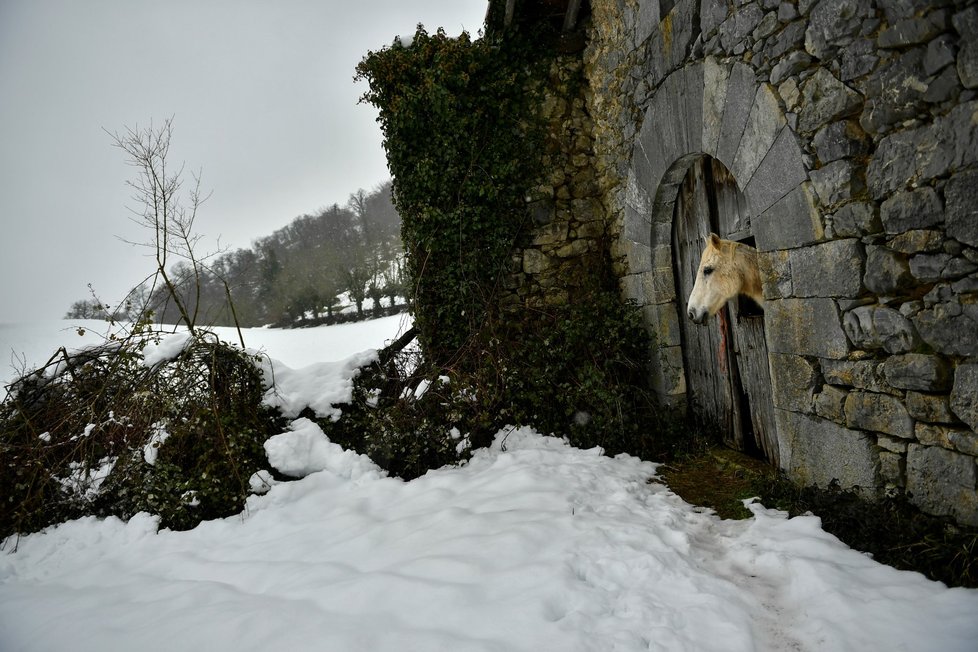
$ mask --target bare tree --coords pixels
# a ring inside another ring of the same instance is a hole
[[[174,169],[169,160],[172,131],[172,118],[168,118],[158,130],[151,125],[147,128],[127,127],[124,133],[109,133],[117,147],[127,155],[127,163],[136,170],[135,178],[127,182],[138,208],[130,208],[134,223],[149,230],[153,235],[149,243],[129,243],[145,246],[152,250],[157,268],[138,288],[150,283],[148,294],[152,295],[158,283],[162,281],[169,299],[178,310],[180,318],[191,332],[195,332],[200,309],[204,272],[209,270],[206,261],[220,252],[199,255],[196,248],[201,236],[193,230],[199,207],[210,197],[201,195],[201,172],[191,173],[193,184],[187,192],[183,191],[183,164]],[[189,277],[190,294],[181,291],[188,279],[175,278],[168,268],[175,262],[183,262],[180,267]],[[222,279],[228,302],[242,345],[244,345],[227,282]]]

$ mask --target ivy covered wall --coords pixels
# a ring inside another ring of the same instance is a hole
[[[363,99],[378,107],[407,252],[415,324],[432,373],[448,374],[456,386],[470,385],[483,403],[495,405],[498,418],[569,436],[580,446],[602,445],[610,452],[646,452],[656,444],[648,426],[656,409],[647,388],[647,362],[652,345],[637,308],[621,298],[605,231],[607,216],[592,169],[592,127],[585,103],[586,88],[580,51],[563,53],[559,27],[537,17],[502,30],[495,4],[484,36],[477,40],[418,30],[413,40],[367,54],[357,71],[371,86]]]

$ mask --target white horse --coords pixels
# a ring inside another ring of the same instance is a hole
[[[746,295],[763,309],[763,302],[756,250],[748,245],[722,239],[712,232],[706,239],[706,247],[702,255],[695,282],[687,302],[688,316],[694,323],[701,324],[718,312],[727,301],[739,295]]]

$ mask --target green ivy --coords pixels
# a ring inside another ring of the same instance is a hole
[[[430,36],[420,25],[409,48],[396,44],[366,56],[357,68],[357,79],[369,81],[370,89],[362,98],[378,108],[388,162],[392,174],[395,204],[401,216],[415,318],[425,350],[439,365],[453,361],[494,309],[495,290],[528,215],[523,197],[529,180],[538,176],[541,131],[534,114],[534,81],[540,55],[521,38],[471,40],[467,34],[451,39],[441,30]]]
[[[378,108],[408,262],[414,320],[425,359],[422,365],[405,364],[409,376],[380,367],[358,377],[353,401],[339,422],[322,424],[330,438],[367,454],[394,474],[410,477],[465,455],[448,433],[464,433],[472,447],[484,446],[502,425],[533,425],[542,432],[567,436],[574,445],[651,456],[661,445],[662,418],[647,388],[648,357],[652,345],[638,308],[621,298],[606,247],[581,259],[566,305],[501,313],[496,290],[529,236],[527,197],[548,173],[544,166],[544,142],[554,146],[554,128],[541,119],[542,92],[555,58],[556,33],[548,22],[524,22],[503,33],[498,3],[492,4],[489,35],[474,42],[466,35],[449,39],[442,30],[430,35],[420,26],[409,48],[397,44],[367,55],[357,68],[357,78],[370,84],[362,99]],[[416,401],[412,391],[421,378],[435,386]]]

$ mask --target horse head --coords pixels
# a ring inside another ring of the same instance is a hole
[[[762,305],[760,278],[757,263],[756,251],[749,246],[719,238],[716,234],[712,233],[706,239],[706,245],[701,258],[694,285],[687,302],[687,315],[693,322],[701,324],[718,312],[726,302],[740,294],[745,294],[755,301],[758,305]]]

